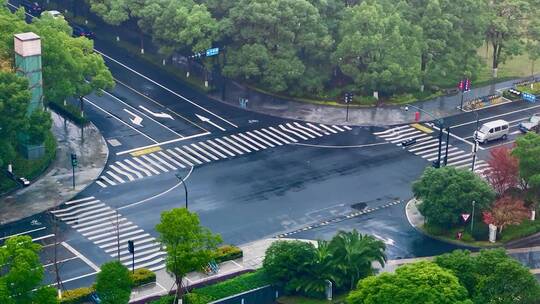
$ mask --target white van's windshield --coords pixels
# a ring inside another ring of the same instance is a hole
[[[489,127],[488,127],[484,125],[480,128],[479,132],[486,134],[489,132]]]

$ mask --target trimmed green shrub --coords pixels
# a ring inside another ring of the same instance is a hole
[[[193,290],[190,294],[195,294],[199,295],[190,297],[196,297],[197,300],[213,301],[264,286],[269,285],[270,282],[265,273],[264,270],[259,270],[255,272],[244,274],[234,278],[215,284]],[[197,302],[193,304],[199,304],[202,302]],[[207,303],[206,301],[201,303]]]
[[[145,268],[138,268],[140,269],[136,269],[134,273],[130,273],[130,275],[132,279],[132,287],[138,287],[146,284],[151,283],[156,281],[156,274],[150,270],[149,270]]]
[[[61,298],[60,303],[65,304],[76,304],[83,303],[89,301],[90,301],[90,297],[94,290],[93,288],[85,287],[81,288],[79,288],[65,291],[62,295],[62,300]]]
[[[48,106],[52,109],[57,112],[61,115],[72,121],[76,124],[82,126],[87,125],[90,121],[85,117],[81,116],[80,109],[77,107],[69,103],[65,105],[61,102],[53,101],[49,101]]]
[[[243,257],[243,251],[239,248],[235,246],[229,245],[225,245],[218,248],[217,247],[215,261],[216,263],[220,263],[226,261],[232,260]]]
[[[533,234],[540,231],[540,220],[533,221],[526,219],[519,225],[513,225],[509,226],[502,231],[501,241],[505,242],[516,239],[525,237]]]
[[[172,295],[167,295],[169,296],[165,296],[153,301],[149,302],[149,304],[172,304],[174,299],[174,296]]]
[[[184,302],[187,304],[205,304],[210,302],[213,301],[211,298],[205,295],[201,295],[196,293],[189,293],[184,296]]]

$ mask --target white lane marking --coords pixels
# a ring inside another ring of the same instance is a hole
[[[89,219],[95,218],[95,215],[101,216],[101,215],[106,213],[112,210],[110,207],[106,206],[104,208],[96,209],[95,209],[88,211],[82,212],[82,213],[67,217],[62,217],[61,219],[66,222],[68,223],[75,220],[76,221],[85,221]]]
[[[74,260],[79,259],[79,257],[75,256],[73,257],[72,257],[57,261],[56,264],[60,264]],[[53,263],[44,264],[43,267],[44,268],[45,268],[55,265],[55,262],[51,262]]]
[[[202,164],[202,162],[198,159],[186,152],[178,147],[176,147],[175,150],[179,152],[185,156],[186,157],[194,161],[198,164]]]
[[[150,111],[150,110],[145,107],[141,105],[139,105],[139,108],[143,110],[151,115],[155,117],[161,118],[165,118],[173,120],[175,119],[169,114],[162,112],[158,113]]]
[[[32,238],[32,242],[40,241],[41,240],[51,238],[55,236],[55,234],[48,234],[50,235],[46,235],[35,238]]]
[[[117,175],[114,172],[110,171],[105,172],[112,177],[114,179],[120,183],[124,183],[126,182]]]
[[[67,205],[69,205],[81,202],[90,200],[94,200],[96,198],[93,196],[89,196],[91,197],[87,197],[75,200],[72,200],[65,203]]]
[[[156,169],[142,161],[139,157],[134,157],[133,160],[137,162],[142,166],[153,172],[155,174],[160,174],[160,172],[156,170]]]
[[[96,181],[97,184],[103,188],[105,188],[108,186],[106,184],[98,180],[99,181]]]
[[[251,132],[252,131],[247,131],[246,134],[257,140],[270,147],[275,147],[275,145],[271,143],[260,137],[259,137]]]
[[[160,251],[155,253],[136,259],[134,261],[137,268],[140,268],[140,266],[138,266],[138,262],[139,263],[156,258],[157,257],[162,256],[166,254],[166,252]],[[160,258],[162,259],[156,259],[152,261],[151,260],[152,264],[158,263],[164,260],[164,259]],[[127,261],[129,262],[124,262],[126,265],[127,266],[131,265],[131,261]]]
[[[244,134],[240,133],[238,135],[243,138],[247,141],[248,141],[259,147],[264,150],[265,149],[267,149],[267,147],[258,142]]]
[[[467,157],[470,157],[470,154],[466,153],[450,158],[447,159],[448,162],[452,162],[457,160],[460,159]]]
[[[141,157],[151,164],[152,166],[156,167],[162,171],[165,172],[169,172],[169,170],[165,168],[158,163],[154,161],[154,160],[150,158],[146,155],[142,155],[139,157]]]
[[[55,216],[63,219],[64,217],[68,217],[74,215],[87,211],[102,207],[107,207],[104,203],[100,203],[94,205],[82,207],[74,210],[70,210],[64,213],[55,213]]]
[[[227,156],[216,150],[205,143],[204,142],[200,142],[197,144],[199,144],[205,148],[209,150],[217,155],[222,158],[227,158]]]
[[[120,161],[116,161],[115,163],[123,169],[129,172],[133,173],[139,178],[143,178],[144,176],[139,172],[130,168],[124,164]]]
[[[210,132],[205,132],[207,133],[202,133],[193,135],[188,137],[178,138],[171,140],[166,141],[153,144],[145,146],[135,148],[119,152],[116,153],[117,156],[122,155],[141,150],[149,148],[157,147],[163,145],[165,145],[186,140],[200,137],[205,136],[211,134]]]
[[[126,176],[130,182],[136,179],[131,175],[112,164],[109,167],[113,170],[120,174]]]
[[[222,145],[241,155],[242,155],[244,154],[245,153],[228,144],[222,140],[218,138],[213,139],[218,142]]]
[[[145,169],[140,166],[139,166],[133,162],[129,159],[124,159],[125,162],[133,167],[138,170],[141,171],[147,175],[145,176],[152,176],[151,172],[150,171]]]
[[[201,115],[195,114],[202,122],[205,122],[217,128],[222,131],[226,131],[227,130],[217,124],[213,122],[208,118]]]
[[[112,235],[115,235],[111,238],[113,239],[117,239],[116,235],[124,233],[124,232],[136,229],[138,229],[139,228],[135,225],[118,225],[118,230],[115,224],[115,226],[113,229],[108,232],[102,233],[95,235],[87,237],[87,239],[92,241],[96,244],[107,241],[105,239],[101,239]]]
[[[124,231],[128,231],[131,229],[124,229],[120,230],[120,235],[119,233],[120,238],[124,238],[142,233],[144,233],[144,230],[142,229],[138,229],[140,227],[134,226],[133,227],[139,230],[122,233]],[[119,236],[115,235],[111,237],[105,237],[107,238],[100,239],[93,241],[96,245],[108,242],[113,240],[117,240]],[[96,239],[96,237],[93,238]]]
[[[168,159],[169,161],[173,162],[173,163],[181,168],[187,168],[183,164],[179,162],[167,154],[162,151],[156,152],[159,154],[163,157]]]
[[[219,158],[200,147],[197,144],[193,143],[190,145],[195,148],[197,150],[211,158],[216,161],[220,159]]]
[[[108,233],[108,231],[112,231],[116,232],[116,228],[124,227],[128,226],[129,227],[137,227],[132,223],[123,217],[118,219],[118,225],[115,220],[114,223],[104,223],[97,225],[91,227],[92,231],[86,233],[82,233],[82,235],[86,237],[90,237],[94,235],[105,233]],[[104,227],[102,226],[107,226],[99,229],[95,229],[99,227]]]
[[[434,144],[436,145],[430,145],[435,147],[432,147],[426,148],[426,150],[415,152],[416,155],[422,155],[433,152],[438,150],[439,143]],[[442,144],[441,142],[441,152],[444,149],[445,145],[444,141]],[[448,147],[452,147],[451,145]]]
[[[316,138],[316,137],[307,132],[304,131],[298,128],[297,128],[290,123],[285,124],[291,129],[299,132],[311,138]]]
[[[205,161],[206,162],[211,162],[211,160],[197,152],[192,149],[188,146],[183,146],[184,150],[185,149],[193,155],[194,155],[199,158]]]
[[[350,131],[351,129],[352,131],[352,128],[348,126],[343,126],[343,128]]]
[[[100,200],[94,200],[79,204],[77,204],[77,205],[61,209],[49,211],[52,213],[56,215],[58,213],[62,213],[75,209],[82,207],[91,205],[100,204]]]
[[[103,176],[99,177],[108,183],[113,186],[117,185],[117,183],[113,181],[106,176],[105,175],[101,175]]]
[[[385,140],[390,141],[403,138],[403,137],[416,134],[420,134],[421,133],[420,131],[416,130],[410,130],[409,132],[403,133],[398,134],[400,135],[395,136],[383,137]],[[422,132],[424,135],[425,133]]]
[[[335,134],[338,133],[338,132],[330,128],[325,125],[321,124],[319,124],[321,127]],[[390,130],[385,131],[385,132],[392,131],[394,130],[392,129]]]
[[[141,251],[142,249],[138,247],[137,246],[138,251],[135,252],[135,258],[140,257],[148,256],[150,254],[157,253],[155,252],[160,252],[160,248],[157,246],[153,246],[153,247],[147,250]],[[120,261],[122,262],[126,261],[130,261],[131,263],[132,256],[128,251],[128,254],[124,255],[121,254]],[[162,252],[162,254],[165,254],[165,252]]]
[[[418,131],[418,130],[409,126],[405,127],[407,128],[404,128],[394,131],[391,133],[390,133],[379,135],[377,136],[384,138],[395,137],[401,134],[408,132],[414,131]]]
[[[128,242],[127,241],[128,239],[134,241],[141,238],[149,237],[151,236],[147,233],[143,233],[145,234],[141,234],[127,238],[123,238],[122,234],[120,237],[120,243]],[[109,247],[113,246],[117,246],[117,241],[115,240],[115,241],[101,245],[98,246],[103,249]],[[113,238],[115,239],[117,238]]]
[[[140,238],[137,242],[137,244],[141,244],[150,243],[148,242],[155,244],[156,239],[152,237],[144,239],[140,240]],[[110,254],[111,256],[116,257],[117,255],[118,248],[113,248],[105,250],[105,252]],[[120,249],[120,250],[125,249],[129,246],[125,243],[123,245],[121,242]],[[122,250],[121,253],[120,255],[122,255]],[[114,251],[114,256],[113,254]]]
[[[259,151],[260,150],[256,147],[245,141],[241,138],[240,137],[235,135],[231,135],[232,138],[241,143],[245,145],[251,149],[255,151]]]
[[[160,245],[157,243],[149,239],[150,240],[148,240],[144,242],[141,240],[138,241],[136,245],[137,250],[142,250],[150,248],[159,248]],[[127,250],[123,250],[125,251],[120,251],[120,257],[128,255],[127,256],[131,257],[131,253]],[[110,253],[110,254],[112,257],[116,257],[119,255],[118,254],[115,247],[115,251]],[[145,244],[143,243],[147,243],[149,244],[141,245],[139,244]]]
[[[292,123],[299,128],[304,130],[308,133],[310,133],[314,134],[319,137],[322,137],[323,135],[313,130],[302,125],[297,122]]]
[[[308,140],[308,138],[291,130],[287,129],[284,125],[279,125],[280,128],[286,132],[288,132],[295,135],[296,136],[303,140]],[[336,133],[338,132],[333,131]]]
[[[0,241],[6,239],[10,238],[11,237],[23,235],[28,234],[34,232],[40,231],[45,229],[48,227],[42,227],[40,228],[39,228],[22,232],[10,235],[0,238]]]
[[[101,52],[96,49],[94,49],[95,51],[103,56],[125,68],[139,76],[151,82],[165,90],[186,101],[206,112],[218,118],[236,128],[238,128],[239,127],[223,118],[192,101],[179,94],[164,86],[155,81],[140,73],[120,62]]]
[[[428,140],[420,143],[418,143],[412,146],[414,148],[408,149],[408,151],[413,152],[421,150],[435,145],[438,145],[438,139],[432,138]]]
[[[92,105],[101,111],[114,118],[130,128],[148,139],[153,142],[157,144],[158,142],[149,136],[139,130],[135,128],[131,125],[113,114],[102,108],[91,101],[88,98],[84,97],[83,96],[83,100]]]
[[[238,147],[239,148],[247,153],[249,153],[252,151],[238,143],[232,139],[228,137],[224,136],[222,138],[234,146]]]
[[[65,242],[60,243],[68,250],[73,254],[79,258],[89,266],[97,272],[101,271],[100,270],[100,268],[95,264],[68,244]]]
[[[112,216],[105,217],[90,221],[79,223],[81,224],[76,224],[72,226],[74,228],[78,230],[76,231],[83,231],[87,230],[86,226],[91,226],[87,228],[92,228],[93,225],[99,223],[106,221],[106,222],[110,224],[111,222],[109,221],[114,220],[116,223],[116,215],[112,215]],[[77,229],[82,227],[84,227],[86,228],[81,229]],[[114,210],[112,213],[115,213]],[[110,214],[112,214],[111,213],[107,213]]]
[[[450,163],[449,161],[448,166],[457,166],[455,165],[460,164],[467,163],[468,165],[472,165],[472,157],[468,157],[470,158],[460,160],[458,161],[452,162]]]
[[[385,145],[390,144],[387,142],[381,142],[377,143],[360,145],[337,146],[325,145],[308,144],[302,143],[293,143],[290,145],[295,145],[302,146],[320,148],[337,149],[341,149],[360,148],[370,147],[374,146]]]
[[[259,129],[263,132],[267,134],[270,138],[274,138],[279,141],[281,141],[286,144],[290,144],[290,142],[280,137],[272,132],[268,130],[263,128],[264,129]]]
[[[278,145],[278,146],[282,146],[283,144],[280,142],[271,137],[270,137],[258,130],[254,130],[253,132],[270,141]]]
[[[194,164],[187,160],[182,157],[172,150],[170,149],[166,150],[172,155],[181,161],[188,165],[192,167],[194,166]]]
[[[341,129],[340,127],[336,125],[332,125],[332,127],[340,131],[340,132],[344,132],[346,130]]]
[[[458,148],[453,147],[448,149],[448,151],[453,153],[449,153],[449,157],[450,156],[458,154],[463,154],[468,155],[470,154],[467,154],[463,151],[458,149]],[[433,153],[435,154],[423,156],[423,158],[427,158],[428,161],[432,161],[438,158],[437,153]],[[445,150],[443,149],[441,152],[441,159],[444,159]],[[433,158],[432,155],[435,155]]]
[[[298,142],[295,138],[291,137],[288,135],[273,127],[270,127],[268,128],[276,133],[281,135],[289,140],[293,142]]]
[[[146,268],[151,265],[156,265],[154,264],[160,263],[166,260],[164,258],[160,258],[153,261],[141,264],[135,264],[135,268]],[[129,267],[129,264],[128,265]]]
[[[436,151],[428,154],[420,155],[424,158],[428,158],[438,154],[438,148],[434,148],[436,149],[432,149],[432,151]],[[442,145],[441,150],[441,155],[443,155],[445,151],[445,145]],[[449,146],[449,151],[453,151],[458,149],[458,148],[451,146]]]
[[[311,123],[308,122],[307,125],[314,129],[324,133],[326,135],[330,135],[330,133],[326,130],[324,130]]]
[[[207,140],[208,143],[220,150],[221,150],[226,153],[229,154],[229,155],[234,157],[236,155],[231,152],[221,147],[219,144],[215,143],[211,140]]]
[[[143,118],[136,114],[124,108],[123,110],[132,116],[134,117],[130,117],[129,120],[134,124],[140,127],[144,126],[142,124]]]
[[[422,134],[417,134],[412,136],[401,138],[402,139],[392,140],[391,143],[399,143],[408,140],[413,139],[428,138],[429,136],[430,135]]]
[[[480,119],[479,122],[482,122],[491,120],[491,119],[500,117],[517,113],[521,112],[538,108],[540,105],[536,105],[538,106],[534,106],[517,110],[496,115]],[[476,119],[472,121],[468,122],[452,126],[450,126],[451,129],[467,125],[476,123]],[[523,118],[521,119],[526,119],[527,117]]]
[[[161,158],[155,153],[151,153],[147,155],[150,156],[156,160],[160,162],[171,169],[172,170],[176,170],[178,169]]]

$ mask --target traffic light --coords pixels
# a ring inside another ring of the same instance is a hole
[[[75,153],[71,153],[71,159],[72,167],[74,167],[78,166],[78,162],[77,155]]]
[[[346,92],[344,98],[345,103],[347,103],[347,104],[353,101],[353,93],[349,92]]]
[[[132,240],[128,240],[128,251],[132,254],[134,254],[134,241]]]

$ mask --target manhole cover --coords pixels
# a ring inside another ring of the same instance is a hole
[[[356,203],[352,205],[351,204],[351,208],[358,210],[362,210],[366,208],[367,206],[367,204],[363,202],[359,202],[361,203]]]

